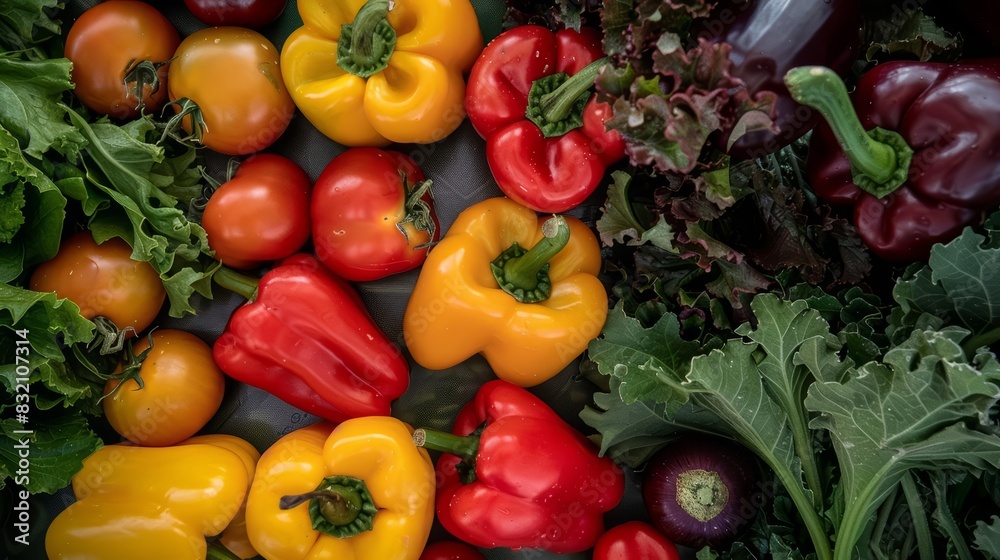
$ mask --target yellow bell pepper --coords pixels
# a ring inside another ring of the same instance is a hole
[[[600,247],[595,235],[582,221],[569,216],[540,219],[536,212],[507,198],[491,198],[469,207],[458,216],[443,239],[429,252],[404,313],[403,338],[415,362],[428,369],[437,370],[452,367],[480,352],[498,377],[524,387],[536,385],[558,374],[582,353],[603,328],[608,312],[607,292],[597,276],[601,267]]]
[[[465,84],[464,77],[483,48],[483,41],[476,14],[469,0],[299,0],[298,7],[303,24],[288,37],[282,48],[280,62],[283,78],[299,111],[321,132],[338,143],[349,146],[383,146],[393,143],[430,143],[440,140],[455,130],[465,118]]]
[[[246,442],[233,436],[215,435],[202,438],[194,438],[170,447],[141,447],[129,444],[106,445],[84,460],[82,469],[72,478],[72,488],[77,500],[58,515],[48,529],[44,540],[49,559],[96,560],[118,560],[126,558],[141,558],[145,560],[198,560],[207,558],[208,544],[205,538],[221,534],[240,513],[248,493],[255,466],[256,451]]]
[[[267,560],[417,560],[427,541],[434,515],[435,475],[432,463],[426,451],[414,446],[410,427],[391,416],[353,418],[336,426],[323,422],[293,431],[276,442],[261,456],[247,503],[247,526],[253,547]]]

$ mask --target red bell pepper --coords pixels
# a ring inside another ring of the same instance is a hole
[[[581,204],[600,184],[608,166],[624,157],[625,143],[618,131],[606,131],[604,123],[611,115],[611,105],[598,102],[592,91],[597,71],[604,63],[600,31],[590,28],[553,32],[536,24],[514,27],[496,37],[484,50],[472,68],[466,94],[467,114],[474,128],[486,141],[486,157],[493,175],[503,193],[523,205],[543,213],[561,213]]]
[[[601,535],[594,547],[593,560],[679,560],[680,556],[676,547],[667,537],[645,522],[633,520],[613,527]]]
[[[464,543],[456,541],[438,541],[427,546],[422,553],[419,560],[486,560],[484,556],[476,549]]]
[[[483,385],[472,400],[458,414],[451,434],[432,430],[417,429],[413,440],[420,446],[444,452],[437,464],[439,485],[436,500],[438,520],[455,537],[478,547],[530,548],[559,553],[579,552],[591,548],[604,530],[603,514],[618,504],[624,493],[624,474],[610,458],[598,456],[596,447],[582,434],[569,425],[541,400],[523,388],[502,380],[493,380]]]
[[[799,67],[785,75],[790,90],[798,102],[817,108],[827,121],[818,127],[811,142],[808,170],[811,186],[819,197],[834,205],[853,205],[854,224],[859,236],[876,255],[892,263],[926,259],[934,243],[947,243],[966,227],[981,222],[986,212],[1000,204],[1000,88],[1000,58],[948,63],[897,61],[880,64],[862,76],[850,98],[841,79],[825,67]]]
[[[356,417],[390,414],[390,403],[404,393],[409,383],[409,365],[397,346],[391,342],[372,320],[359,296],[347,282],[329,272],[314,257],[300,254],[285,259],[257,282],[222,268],[215,276],[219,284],[251,299],[232,314],[224,331],[213,345],[213,355],[219,368],[235,379],[261,389],[310,414],[336,422]]]

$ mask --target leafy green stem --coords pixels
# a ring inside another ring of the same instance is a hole
[[[929,522],[925,510],[925,505],[921,499],[921,495],[914,480],[912,472],[907,471],[901,479],[901,487],[911,516],[917,542],[919,558],[923,560],[934,560],[934,550],[931,538]]]
[[[973,356],[978,349],[987,346],[991,346],[1000,340],[1000,326],[990,330],[976,334],[967,340],[962,346],[966,356]]]
[[[879,490],[887,484],[887,477],[896,467],[895,463],[890,462],[883,465],[864,487],[861,493],[845,504],[840,527],[837,533],[837,541],[833,556],[833,560],[853,560],[853,553],[875,509],[883,503],[887,494],[876,499]],[[895,487],[894,483],[889,487]]]
[[[800,513],[803,523],[814,545],[817,560],[830,560],[834,558],[827,533],[822,521],[805,489],[787,464],[776,459],[767,442],[763,441],[753,427],[733,421],[741,416],[731,409],[727,415],[720,407],[727,408],[726,403],[720,399],[713,399],[710,392],[702,393],[695,392],[691,397],[693,402],[697,405],[713,411],[730,426],[742,444],[757,454],[773,471]]]

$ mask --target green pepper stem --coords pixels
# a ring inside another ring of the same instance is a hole
[[[255,300],[260,279],[242,274],[222,265],[212,276],[213,280],[220,286],[242,296],[249,301]]]
[[[539,103],[542,114],[547,121],[552,122],[561,121],[567,117],[579,97],[593,88],[599,69],[609,61],[606,56],[591,63],[569,78],[553,91],[542,96]]]
[[[570,235],[570,229],[564,217],[555,215],[542,225],[543,238],[536,243],[534,247],[526,251],[516,243],[499,255],[490,265],[499,287],[522,303],[533,303],[545,300],[551,292],[551,282],[548,275],[549,261],[567,245]]]
[[[446,432],[430,429],[419,428],[415,430],[412,436],[415,446],[451,454],[462,458],[468,461],[473,461],[478,453],[479,438],[475,436],[460,436]]]
[[[206,560],[241,560],[240,556],[237,555],[220,544],[216,542],[208,544],[206,551]]]
[[[898,133],[875,127],[869,131],[865,130],[854,109],[844,82],[833,70],[820,66],[804,66],[791,69],[783,78],[792,96],[797,102],[816,109],[826,120],[851,164],[854,182],[857,186],[879,198],[886,196],[906,181],[913,151]]]
[[[336,538],[348,538],[372,529],[375,515],[378,510],[364,480],[349,476],[335,475],[323,479],[315,491],[294,495],[282,496],[279,501],[279,508],[285,510],[294,508],[309,501],[309,512],[315,529]]]
[[[353,22],[342,26],[341,38],[338,44],[337,64],[347,72],[366,78],[384,69],[397,41],[395,31],[385,19],[391,8],[390,0],[367,0],[355,16]]]

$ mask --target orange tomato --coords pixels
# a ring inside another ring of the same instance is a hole
[[[117,433],[137,444],[149,446],[166,446],[178,443],[194,435],[206,425],[221,405],[224,393],[225,375],[215,364],[210,346],[195,335],[188,332],[174,329],[162,329],[152,332],[152,348],[140,365],[139,374],[143,382],[142,389],[135,379],[107,381],[104,390],[103,408],[106,418]],[[137,355],[149,348],[149,336],[136,341],[132,351]]]
[[[111,0],[97,4],[83,13],[72,25],[65,41],[64,56],[73,62],[72,79],[75,85],[74,92],[83,104],[93,111],[120,119],[131,119],[140,115],[139,98],[133,95],[125,81],[126,68],[133,62],[149,61],[155,64],[168,61],[181,41],[177,30],[165,16],[147,3],[136,0]],[[144,86],[142,100],[148,112],[157,110],[165,103],[167,96],[166,82],[169,64],[164,64],[156,70],[161,86],[155,91],[148,85]]]
[[[182,41],[176,52],[170,69],[169,96],[172,101],[187,97],[200,107],[205,124],[202,143],[211,150],[228,155],[244,155],[262,150],[278,139],[288,126],[294,114],[295,106],[284,84],[279,64],[279,51],[266,37],[250,29],[238,27],[211,27],[194,32]],[[185,130],[191,131],[190,117],[184,117]]]
[[[89,231],[83,231],[64,240],[54,258],[39,265],[33,272],[29,282],[30,289],[41,292],[55,292],[58,297],[68,299],[80,307],[80,314],[89,319],[100,316],[110,319],[120,329],[132,328],[139,332],[145,330],[156,318],[165,300],[166,292],[159,275],[149,263],[131,259],[132,248],[120,238],[111,238],[98,246]]]

